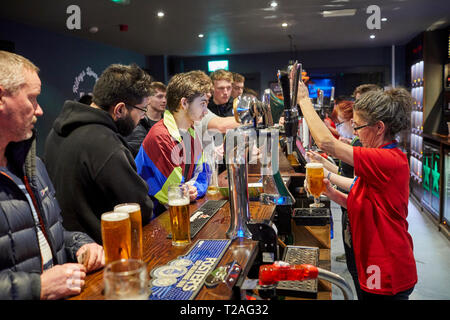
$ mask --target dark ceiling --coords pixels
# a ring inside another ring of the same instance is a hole
[[[61,33],[104,43],[138,52],[147,55],[159,55],[163,54],[185,56],[255,53],[362,47],[374,47],[404,44],[420,32],[430,28],[439,28],[450,25],[450,0],[279,0],[276,9],[270,6],[271,0],[229,0],[225,1],[209,0],[130,0],[130,5],[121,5],[108,0],[10,0],[2,2],[0,14],[1,17]],[[381,16],[388,19],[381,23],[381,30],[369,30],[365,24],[370,15],[365,10],[371,5],[378,5],[381,10]],[[67,7],[75,4],[81,8],[81,30],[69,30],[65,24],[70,15],[66,13]],[[356,9],[355,16],[323,18],[321,12],[325,10],[341,10],[344,9]],[[122,33],[119,29],[120,24],[128,25],[128,31]],[[162,19],[156,16],[160,9],[166,14]],[[92,27],[97,27],[99,32],[93,33],[89,32]],[[285,21],[288,25],[285,29],[281,26]],[[204,34],[203,38],[197,37],[200,33]],[[376,37],[370,40],[372,33]]]

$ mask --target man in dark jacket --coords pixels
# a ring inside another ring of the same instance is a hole
[[[130,135],[126,137],[127,141],[134,158],[136,156],[142,143],[152,126],[162,119],[165,111],[167,102],[166,97],[166,87],[163,83],[155,81],[151,83],[150,88],[150,95],[149,100],[148,109],[145,116],[139,121],[139,123]]]
[[[150,76],[137,66],[111,65],[102,74],[94,86],[92,104],[88,106],[74,101],[66,101],[60,114],[55,121],[45,143],[44,162],[56,189],[56,196],[62,209],[65,228],[69,230],[82,230],[101,243],[101,215],[120,203],[140,203],[143,225],[147,224],[152,216],[153,204],[148,194],[148,187],[145,181],[137,174],[134,159],[124,138],[129,135],[146,112],[149,94]]]
[[[221,117],[228,117],[233,116],[233,99],[231,96],[233,80],[233,76],[231,72],[221,69],[219,69],[211,73],[210,77],[213,83],[213,93],[208,105],[208,109],[212,112]]]
[[[42,162],[35,154],[35,144],[34,125],[43,112],[37,101],[41,88],[41,83],[37,73],[39,69],[26,58],[0,50],[0,299],[58,299],[80,293],[86,273],[98,269],[104,265],[103,249],[84,233],[67,231],[63,228],[59,205],[55,197],[55,191]],[[84,264],[73,263],[78,259]],[[85,256],[90,256],[82,261]]]

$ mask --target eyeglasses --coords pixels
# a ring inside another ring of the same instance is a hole
[[[124,104],[129,107],[135,108],[145,113],[148,111],[148,106],[146,106],[143,108],[135,106],[136,105]]]
[[[356,125],[354,121],[353,122],[353,118],[351,121],[351,125],[354,131],[357,131],[368,126],[372,126],[371,125],[370,123],[364,125],[358,126],[354,126]]]

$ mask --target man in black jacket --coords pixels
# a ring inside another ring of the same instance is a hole
[[[166,97],[166,87],[163,83],[155,81],[151,83],[150,88],[150,96],[149,100],[148,109],[145,116],[139,121],[139,123],[130,135],[126,137],[127,141],[134,158],[137,154],[143,141],[153,125],[163,118],[163,115],[165,111],[167,102]]]
[[[103,249],[84,233],[67,231],[63,228],[59,205],[55,197],[55,191],[42,162],[35,154],[35,141],[34,126],[38,117],[43,115],[43,111],[37,101],[37,97],[42,89],[36,66],[24,57],[0,50],[0,300],[11,299],[58,299],[80,293],[83,286],[86,273],[97,269],[104,265]],[[84,264],[73,263],[78,259]]]
[[[233,99],[231,96],[232,89],[233,77],[232,73],[223,69],[219,69],[211,73],[210,77],[213,83],[213,93],[208,105],[208,109],[212,112],[221,117],[228,117],[233,116]]]
[[[115,64],[108,67],[102,74],[94,86],[92,104],[88,106],[74,101],[66,101],[60,114],[55,121],[45,143],[44,162],[56,189],[56,197],[61,205],[66,229],[84,231],[101,244],[101,215],[120,203],[140,203],[143,225],[147,224],[152,216],[153,204],[148,194],[148,187],[145,181],[137,174],[134,159],[124,138],[129,135],[146,112],[149,96],[150,76],[136,65],[127,66]]]

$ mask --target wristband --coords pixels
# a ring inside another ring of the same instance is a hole
[[[327,176],[327,179],[331,182],[330,178],[331,174],[331,172],[330,170]]]

